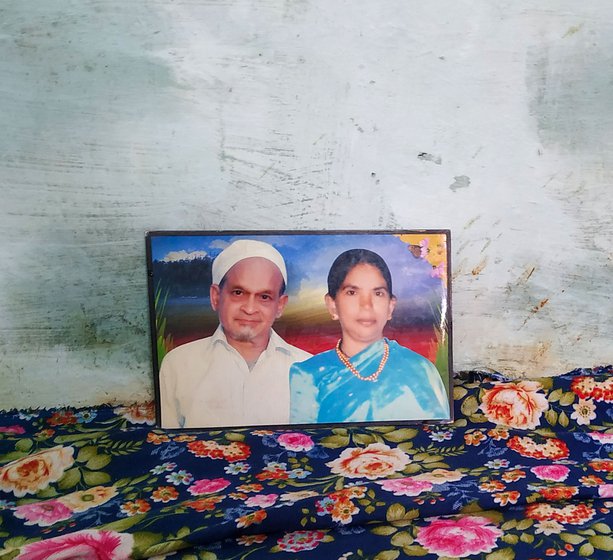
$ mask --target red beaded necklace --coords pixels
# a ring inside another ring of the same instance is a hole
[[[364,377],[359,372],[351,363],[348,356],[340,349],[342,339],[339,339],[336,346],[336,352],[338,357],[343,364],[354,376],[363,381],[368,381],[377,382],[379,376],[385,366],[389,356],[389,343],[384,339],[384,350],[382,358],[377,369],[373,374]]]

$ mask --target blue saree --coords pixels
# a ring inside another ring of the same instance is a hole
[[[437,369],[429,360],[389,339],[380,339],[352,357],[350,362],[364,378],[377,370],[384,352],[385,341],[389,344],[389,358],[376,382],[360,379],[349,371],[340,360],[334,349],[314,356],[304,361],[293,364],[290,369],[290,423],[323,423],[443,419],[450,419],[448,397]]]

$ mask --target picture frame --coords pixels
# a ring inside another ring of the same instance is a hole
[[[450,231],[446,229],[415,230],[237,231],[177,230],[148,231],[145,235],[152,358],[157,424],[164,428],[234,428],[267,426],[284,427],[329,425],[443,423],[453,421]]]

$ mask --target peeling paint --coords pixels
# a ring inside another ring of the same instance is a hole
[[[424,152],[420,152],[417,157],[419,159],[425,161],[429,161],[434,163],[438,165],[442,165],[442,157],[439,155],[435,155],[428,153]]]

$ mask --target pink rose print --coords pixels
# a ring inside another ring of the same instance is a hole
[[[613,443],[613,434],[594,432],[589,433],[589,434],[592,438],[594,440],[599,442],[603,444],[609,444]]]
[[[544,480],[549,480],[558,482],[563,481],[567,478],[570,471],[568,467],[561,465],[545,465],[541,466],[535,466],[530,469],[532,473],[536,475],[539,479]]]
[[[133,536],[129,534],[119,533],[112,531],[83,530],[77,532],[32,543],[25,546],[15,560],[41,560],[86,558],[90,560],[129,560],[133,546]]]
[[[316,530],[306,530],[304,531],[296,531],[285,534],[283,538],[278,539],[277,543],[278,548],[290,552],[297,552],[305,550],[311,550],[317,547],[320,542],[324,541],[326,534],[324,531]]]
[[[277,438],[277,442],[284,448],[290,451],[309,451],[314,447],[314,443],[310,436],[301,433],[291,432],[282,434]]]
[[[419,242],[420,252],[420,258],[425,258],[428,256],[429,248],[428,250],[429,244],[429,239],[425,238]]]
[[[49,526],[59,521],[66,520],[72,516],[73,511],[60,501],[53,499],[34,503],[26,504],[16,507],[14,514],[16,518],[26,520],[25,525]]]
[[[417,480],[408,476],[407,478],[392,479],[376,482],[378,484],[385,490],[393,492],[393,495],[399,496],[403,495],[406,496],[417,496],[422,492],[431,490],[434,486],[431,482],[424,480]]]
[[[458,558],[492,551],[496,546],[496,541],[504,532],[492,525],[490,519],[474,516],[468,516],[457,519],[437,519],[425,527],[420,528],[416,539],[429,553]]]
[[[0,426],[0,433],[15,434],[23,434],[25,433],[25,429],[21,426],[17,425],[12,425],[10,426]]]
[[[201,479],[196,481],[188,488],[188,492],[193,495],[200,495],[213,493],[218,492],[224,489],[230,485],[230,481],[222,478],[217,478],[215,479]]]
[[[441,263],[437,266],[432,268],[431,272],[430,273],[431,277],[443,279],[445,277],[446,271],[445,263]]]
[[[267,494],[269,495],[262,494],[258,494],[248,498],[245,502],[245,504],[251,507],[257,507],[264,508],[272,506],[276,501],[279,495],[275,494]]]
[[[600,497],[607,498],[613,498],[613,484],[604,484],[598,486],[598,492]]]

